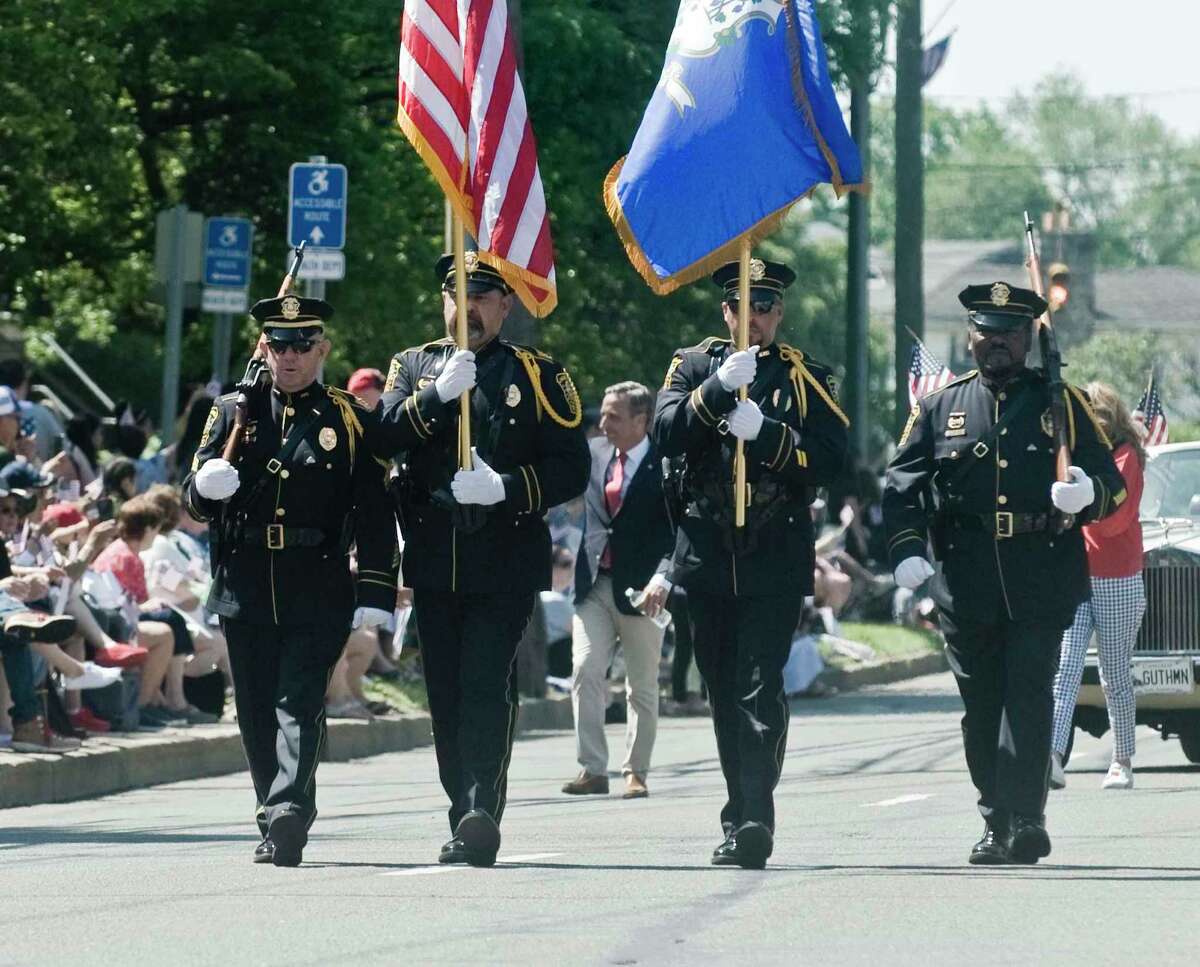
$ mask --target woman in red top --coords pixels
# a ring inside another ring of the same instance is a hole
[[[1126,494],[1117,511],[1100,521],[1083,527],[1091,582],[1091,599],[1079,606],[1073,623],[1062,638],[1059,668],[1054,686],[1055,707],[1052,762],[1050,784],[1054,789],[1066,786],[1062,762],[1073,725],[1073,716],[1087,649],[1094,630],[1097,636],[1100,673],[1114,739],[1113,760],[1101,788],[1131,788],[1133,784],[1132,762],[1135,746],[1135,700],[1131,671],[1131,657],[1146,605],[1142,573],[1143,549],[1139,512],[1146,455],[1141,436],[1132,421],[1128,409],[1111,387],[1096,381],[1085,387],[1099,421],[1112,444],[1114,460],[1124,480]]]

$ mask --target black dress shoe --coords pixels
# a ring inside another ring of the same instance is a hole
[[[763,869],[773,850],[773,837],[769,829],[760,822],[748,822],[729,833],[725,841],[714,851],[711,861],[712,865],[721,866],[738,866],[748,869]]]
[[[252,861],[256,864],[265,864],[273,862],[275,848],[274,844],[270,838],[265,838],[255,849]]]
[[[1002,865],[1010,862],[1008,839],[1006,831],[996,828],[987,823],[983,837],[973,847],[969,856],[968,862],[973,865]]]
[[[1011,862],[1019,864],[1036,864],[1040,858],[1051,855],[1051,842],[1045,827],[1039,819],[1018,816],[1014,818],[1012,835],[1009,848]]]
[[[272,862],[275,867],[298,867],[302,860],[302,853],[307,840],[307,824],[301,816],[293,813],[284,813],[276,818],[271,824],[269,830],[269,839],[273,843]]]
[[[467,812],[459,822],[455,832],[455,838],[461,841],[467,864],[477,867],[490,867],[494,865],[501,840],[500,830],[494,819],[484,810],[476,809]]]
[[[462,842],[458,837],[454,837],[442,846],[439,854],[438,861],[441,864],[463,864],[467,863],[467,857],[465,848]]]

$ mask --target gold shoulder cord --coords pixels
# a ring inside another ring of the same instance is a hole
[[[804,356],[802,352],[784,344],[780,344],[780,358],[791,365],[790,377],[800,404],[800,410],[802,418],[807,416],[807,390],[805,383],[809,384],[818,394],[829,408],[845,425],[849,426],[849,419],[827,389],[812,374],[804,364]]]
[[[1070,397],[1074,396],[1078,403],[1090,420],[1099,439],[1111,450],[1112,446],[1111,442],[1099,421],[1086,396],[1080,389],[1073,385],[1067,384],[1069,393],[1065,395],[1072,433],[1072,447],[1074,447],[1074,424]]]
[[[332,387],[327,387],[327,393],[339,410],[348,435],[348,441],[350,460],[352,464],[355,458],[356,444],[356,437],[363,435],[364,431],[362,425],[354,411],[350,395]]]
[[[571,413],[570,419],[563,418],[553,407],[546,396],[541,381],[541,368],[536,355],[528,350],[513,349],[525,369],[533,386],[539,419],[543,410],[559,425],[570,430],[580,425],[582,418],[582,405],[577,391],[567,371],[563,369],[556,377],[556,381],[565,398]]]

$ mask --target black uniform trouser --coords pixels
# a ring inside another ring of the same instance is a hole
[[[727,831],[749,821],[761,822],[774,832],[775,820],[773,793],[782,769],[790,711],[784,691],[783,673],[801,609],[802,595],[745,597],[689,591],[688,598],[697,666],[706,685],[711,706],[720,762],[727,786],[728,800],[721,812],[721,824]]]
[[[518,714],[515,668],[517,649],[533,609],[535,592],[474,593],[417,588],[413,600],[441,783],[451,801],[448,816],[452,833],[468,810],[483,809],[499,824],[506,803],[507,775]]]
[[[965,707],[962,727],[967,765],[973,782],[979,792],[979,809],[986,820],[1004,829],[1013,814],[1041,820],[1047,796],[1053,712],[1053,686],[1062,635],[1067,623],[1052,621],[1014,621],[1004,617],[983,625],[943,613],[940,620],[946,643],[946,653]]]
[[[672,659],[671,679],[672,699],[678,702],[684,702],[688,699],[687,676],[693,657],[693,636],[687,595],[683,588],[676,586],[668,599],[668,607],[673,618],[674,648]]]
[[[221,623],[228,642],[239,727],[258,803],[256,820],[263,837],[277,816],[287,813],[302,816],[310,827],[316,817],[315,774],[326,737],[324,701],[330,675],[347,641],[350,623],[348,619],[316,625],[275,626],[222,618]]]

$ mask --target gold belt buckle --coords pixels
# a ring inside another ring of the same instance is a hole
[[[284,548],[284,530],[283,525],[275,524],[267,526],[266,530],[267,544],[268,549],[275,550],[279,550]]]
[[[995,536],[998,538],[1009,538],[1013,536],[1013,512],[997,512],[995,515]]]

